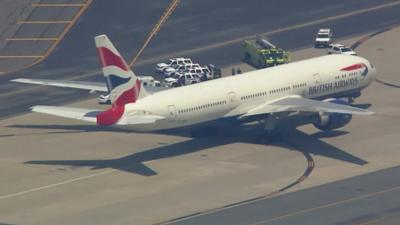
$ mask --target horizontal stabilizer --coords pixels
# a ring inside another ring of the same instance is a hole
[[[62,117],[80,120],[96,123],[96,118],[97,114],[101,113],[103,111],[99,110],[88,109],[78,108],[68,107],[46,106],[35,106],[31,107],[31,111]]]

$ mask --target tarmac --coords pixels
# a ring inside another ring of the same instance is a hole
[[[332,7],[328,0],[315,0],[304,2],[283,1],[275,2],[254,0],[244,5],[242,0],[201,1],[187,0],[182,2],[148,47],[133,68],[138,75],[154,75],[154,65],[169,58],[181,56],[189,57],[202,64],[214,64],[220,67],[228,67],[236,64],[243,59],[243,48],[241,44],[246,38],[253,38],[261,34],[265,35],[278,46],[291,51],[312,47],[315,34],[320,27],[332,27],[335,39],[350,38],[399,25],[400,2],[392,0],[339,1]],[[90,5],[44,61],[28,69],[0,75],[0,101],[9,103],[0,105],[0,119],[28,112],[29,106],[48,104],[65,104],[95,96],[83,91],[17,84],[8,81],[17,78],[31,78],[103,81],[99,66],[98,57],[94,47],[93,36],[106,33],[129,61],[136,53],[168,4],[166,0],[154,0],[150,1],[136,0],[125,1],[121,4],[110,4],[108,0],[95,0]],[[40,18],[54,15],[46,7],[42,7]],[[21,45],[15,45],[14,53],[25,52],[29,47]],[[18,37],[30,37],[37,32],[30,24],[31,32]],[[135,13],[138,8],[147,13]],[[28,49],[36,49],[32,46]]]
[[[101,130],[88,124],[49,116],[31,113],[0,120],[0,137],[2,145],[0,160],[0,222],[14,224],[159,224],[179,218],[186,224],[195,215],[211,224],[231,224],[235,221],[245,224],[270,224],[267,219],[332,203],[338,200],[343,201],[367,194],[397,188],[398,169],[394,168],[391,172],[369,173],[393,167],[399,166],[400,129],[399,102],[394,96],[398,95],[398,88],[374,82],[355,103],[376,112],[372,117],[354,117],[350,124],[338,131],[321,132],[309,125],[301,127],[295,131],[285,134],[283,140],[267,145],[261,137],[262,130],[246,128],[209,138],[191,139],[182,134],[141,134],[118,129]],[[273,224],[364,224],[391,214],[388,221],[398,220],[398,190],[394,189],[382,195],[375,195],[371,201],[355,201],[350,204],[343,204],[340,212],[347,212],[340,221],[327,215],[338,208],[326,208],[324,212],[314,211],[306,217],[298,216],[277,220]],[[388,83],[400,81],[396,71],[396,56],[400,49],[399,45],[394,44],[400,35],[400,28],[393,28],[362,42],[356,49],[358,54],[372,61],[378,70],[378,78]],[[294,59],[308,58],[317,55],[326,54],[325,50],[309,48],[293,52]],[[233,208],[237,219],[217,214],[209,214],[223,208]],[[90,108],[100,108],[93,99],[72,104]],[[366,179],[360,178],[345,183],[331,183],[364,174],[369,174]],[[339,42],[351,45],[365,36],[355,36]],[[263,204],[247,212],[243,206],[255,207],[252,203],[262,199]],[[257,214],[247,221],[249,213]]]
[[[182,224],[192,225],[197,224],[210,224],[214,225],[225,224],[246,225],[251,224],[264,225],[280,224],[278,225],[295,224],[320,225],[321,224],[382,224],[392,225],[397,224],[400,218],[400,199],[392,197],[400,194],[400,186],[399,179],[388,179],[388,177],[398,177],[400,174],[400,167],[395,167],[339,181],[272,198],[258,200],[251,203],[244,203],[231,207],[226,207],[202,216],[192,216],[189,218],[182,218],[170,223],[175,225]],[[317,194],[318,198],[314,198]]]

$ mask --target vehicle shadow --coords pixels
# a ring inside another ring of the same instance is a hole
[[[317,155],[359,165],[365,165],[367,161],[320,140],[320,138],[332,137],[346,134],[349,132],[341,131],[337,131],[319,132],[315,134],[309,135],[299,130],[292,126],[295,123],[291,122],[292,125],[285,127],[281,135],[273,139],[269,138],[266,144],[264,137],[264,131],[258,127],[239,127],[235,130],[232,129],[228,132],[220,132],[220,134],[211,137],[201,138],[195,138],[177,143],[145,150],[118,158],[110,159],[76,160],[39,160],[23,162],[26,164],[62,166],[83,167],[89,167],[94,170],[99,169],[109,168],[132,173],[144,176],[150,176],[157,175],[157,172],[144,164],[145,162],[167,158],[175,157],[233,143],[245,143],[258,144],[268,146],[280,146],[286,149]],[[182,133],[169,133],[169,135],[182,135]],[[46,126],[46,130],[53,126]],[[73,126],[72,129],[77,129],[77,126]],[[61,129],[61,125],[56,128]],[[69,129],[67,125],[64,129]]]

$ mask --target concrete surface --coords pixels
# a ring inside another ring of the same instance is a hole
[[[300,178],[301,182],[283,193],[302,189],[399,165],[400,130],[399,101],[392,97],[398,94],[398,89],[374,83],[357,100],[356,104],[372,104],[371,108],[378,115],[369,117],[355,117],[349,125],[339,131],[331,132],[320,132],[309,125],[285,136],[285,141],[267,145],[259,138],[260,130],[242,130],[213,138],[193,139],[178,135],[154,134],[139,134],[113,129],[102,131],[83,123],[39,114],[29,114],[1,120],[0,138],[2,145],[0,160],[0,221],[5,223],[26,224],[153,224],[270,194],[290,184]],[[398,28],[372,38],[358,47],[357,51],[361,56],[372,58],[376,54],[377,44],[383,49],[400,47],[387,45],[398,39],[400,32]],[[396,66],[394,57],[385,56],[394,61],[374,61],[380,75],[389,80],[396,80],[397,74],[385,72]],[[305,58],[315,54],[324,54],[323,50],[307,49],[293,53],[296,58]],[[317,205],[326,200],[319,195],[327,196],[324,192],[310,192],[312,203]],[[304,154],[311,154],[315,166],[309,176],[302,177],[310,165]],[[375,204],[361,214],[377,208],[383,213],[392,206]],[[73,104],[77,106],[97,107],[96,102],[92,100]],[[283,201],[292,210],[301,209],[304,205]],[[366,202],[361,201],[347,207],[357,216],[355,209]],[[397,192],[389,192],[382,201],[386,199],[398,200]],[[382,187],[388,186],[393,180],[389,178],[380,180]],[[341,190],[333,187],[333,191],[332,196],[341,196]],[[276,207],[277,214],[283,214],[288,208]],[[353,43],[344,39],[342,43]],[[387,51],[378,50],[382,55]]]

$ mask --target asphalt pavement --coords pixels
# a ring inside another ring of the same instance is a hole
[[[291,225],[296,224],[319,225],[336,224],[334,225],[375,224],[397,224],[400,219],[400,198],[394,197],[400,195],[400,166],[380,171],[304,190],[287,194],[274,198],[258,200],[237,205],[232,207],[222,208],[213,212],[207,213],[181,218],[174,222],[164,223],[171,225],[202,225],[206,224],[211,225],[224,225],[228,224],[243,225]]]

